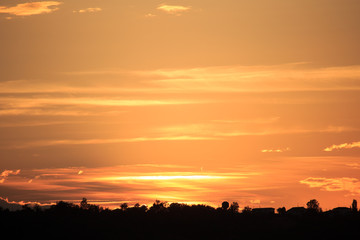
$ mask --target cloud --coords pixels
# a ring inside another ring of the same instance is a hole
[[[17,149],[37,147],[55,146],[66,145],[84,145],[103,144],[126,143],[146,142],[151,141],[189,141],[212,140],[221,140],[220,138],[203,136],[190,136],[182,135],[180,136],[172,136],[150,137],[144,137],[124,138],[102,139],[82,139],[78,140],[74,139],[50,140],[38,141],[24,143],[17,145],[10,146],[9,148],[13,148]]]
[[[30,80],[22,80],[8,81],[0,83],[0,93],[65,93],[72,92],[84,94],[85,93],[109,94],[124,93],[200,93],[248,93],[292,92],[311,91],[349,91],[360,90],[360,65],[343,67],[321,68],[309,68],[301,64],[292,64],[261,66],[244,66],[234,65],[211,67],[190,68],[178,69],[160,69],[148,71],[144,70],[134,71],[116,70],[107,70],[72,72],[63,73],[67,76],[76,77],[85,76],[99,78],[122,77],[136,79],[135,84],[129,84],[125,86],[120,86],[115,84],[116,80],[102,81],[100,84],[94,81],[90,84],[85,85],[78,81],[61,81],[54,82]],[[303,100],[314,101],[311,99],[301,99]],[[289,102],[288,98],[285,102]]]
[[[355,178],[349,178],[347,177],[339,178],[311,177],[305,179],[300,181],[300,183],[308,185],[311,188],[320,188],[321,190],[333,192],[331,191],[347,191],[353,194],[360,194],[360,183],[359,179]]]
[[[288,151],[290,151],[290,148],[285,148],[281,149],[264,149],[260,151],[263,153],[280,153]]]
[[[0,6],[0,13],[5,13],[17,16],[26,16],[42,14],[46,13],[50,13],[59,9],[55,6],[57,6],[63,3],[62,2],[54,1],[43,1],[41,2],[32,2],[17,4],[18,5],[12,7]]]
[[[73,116],[77,117],[84,116],[94,116],[98,115],[105,116],[114,116],[123,113],[127,111],[111,110],[107,111],[105,110],[101,112],[99,108],[95,113],[95,111],[83,110],[77,110],[55,109],[29,108],[15,108],[13,109],[8,109],[0,110],[0,116],[15,116],[19,115],[38,116]],[[8,127],[35,126],[46,125],[61,124],[66,122],[41,122],[27,123],[21,122],[23,123],[16,123],[12,122],[10,123],[6,123],[0,124],[0,127]]]
[[[227,137],[254,136],[283,135],[292,134],[315,133],[336,133],[349,131],[353,131],[355,129],[339,126],[331,126],[324,128],[276,128],[267,126],[267,123],[271,123],[271,121],[276,121],[276,117],[274,120],[266,120],[264,117],[264,120],[258,119],[254,119],[254,121],[244,120],[229,120],[213,121],[210,123],[202,123],[178,125],[168,126],[156,128],[155,131],[164,135],[173,134],[185,134],[189,136],[205,136],[223,139]],[[289,151],[289,148],[281,149],[264,149],[264,152],[276,152],[276,150],[279,152]]]
[[[126,109],[121,109],[118,107],[147,107],[179,105],[183,105],[204,104],[210,102],[210,100],[188,99],[164,99],[160,97],[156,99],[138,99],[134,98],[130,99],[127,98],[119,99],[118,96],[100,97],[95,96],[91,98],[87,97],[63,97],[47,95],[45,96],[36,98],[27,96],[13,97],[0,97],[0,116],[15,116],[20,115],[27,116],[72,116],[76,117],[87,116],[115,116],[123,113],[127,111]]]
[[[331,146],[324,149],[324,151],[329,152],[333,151],[333,150],[350,149],[355,148],[359,148],[360,146],[360,141],[358,142],[346,143],[335,145],[335,144]]]
[[[191,7],[178,5],[169,5],[163,4],[159,6],[158,5],[157,9],[165,12],[169,14],[177,15],[177,16],[181,15],[181,13],[188,11],[192,8]]]
[[[258,199],[255,199],[253,200],[254,199],[250,200],[250,203],[255,204],[259,204],[262,202]]]
[[[42,107],[52,105],[81,105],[104,106],[145,106],[168,105],[177,105],[186,104],[203,103],[203,101],[195,100],[178,100],[168,99],[164,100],[156,99],[130,99],[132,100],[124,99],[100,98],[81,98],[83,97],[75,98],[50,98],[13,98],[1,97],[0,100],[8,103],[13,109],[20,108],[20,109],[29,108]]]
[[[20,169],[19,169],[15,171],[11,170],[4,170],[0,175],[0,183],[4,183],[6,179],[7,179],[9,175],[18,175],[20,173]]]
[[[290,64],[267,66],[227,66],[179,69],[162,69],[146,72],[149,75],[159,78],[152,81],[159,86],[171,89],[176,89],[188,92],[260,92],[289,92],[312,91],[335,91],[360,90],[360,83],[358,80],[360,76],[360,66],[335,67],[329,68],[307,68],[300,64]]]
[[[77,10],[72,11],[75,13],[94,13],[102,11],[102,8],[96,7],[92,8],[88,8]]]
[[[28,122],[24,121],[22,122],[16,122],[0,123],[0,128],[8,128],[27,127],[34,127],[43,126],[58,125],[62,125],[69,124],[78,123],[80,122],[64,121],[42,121],[44,122],[38,121],[34,121]],[[0,116],[2,115],[0,110]]]

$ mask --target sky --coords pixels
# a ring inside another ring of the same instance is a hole
[[[323,209],[350,205],[353,199],[360,199],[360,43],[360,2],[356,0],[172,0],[166,1],[144,0],[88,0],[36,1],[0,0],[0,199],[12,203],[30,203],[49,204],[64,200],[78,203],[85,196],[89,202],[113,208],[125,202],[132,204],[150,204],[156,200],[220,206],[222,201],[238,202],[241,207],[284,207],[305,206],[310,199],[317,199]]]

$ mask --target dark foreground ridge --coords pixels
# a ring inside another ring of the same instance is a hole
[[[168,204],[157,200],[150,208],[137,204],[129,208],[127,204],[122,204],[119,209],[111,210],[102,208],[96,205],[88,204],[85,198],[79,205],[62,201],[46,209],[37,206],[33,207],[25,206],[19,211],[0,210],[0,223],[3,237],[7,233],[13,239],[142,239],[176,240],[209,239],[229,240],[234,239],[360,239],[360,214],[357,209],[355,199],[351,208],[338,208],[325,212],[320,209],[317,200],[312,200],[307,203],[307,208],[298,207],[287,210],[280,207],[275,214],[275,208],[258,208],[252,209],[246,206],[241,212],[237,203],[223,202],[222,207],[216,209],[205,205],[189,205],[177,203]]]

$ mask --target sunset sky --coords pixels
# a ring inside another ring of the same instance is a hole
[[[360,198],[360,0],[171,0],[167,1],[145,0],[68,0],[56,1],[0,0],[0,198],[9,202],[50,204],[60,200],[78,202],[85,196],[89,202],[114,208],[125,202],[131,204],[150,204],[157,199],[170,202],[203,203],[218,207],[223,200],[239,202],[240,207],[282,207],[305,206],[310,199],[317,199],[323,209],[350,205],[353,199]]]

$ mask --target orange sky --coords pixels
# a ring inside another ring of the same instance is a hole
[[[360,114],[359,110],[360,100],[360,2],[356,0],[258,0],[192,1],[188,0],[166,1],[144,0],[122,1],[109,0],[49,1],[22,1],[6,0],[0,3],[0,197],[9,201],[49,203],[60,200],[79,201],[84,197],[96,203],[116,208],[121,202],[136,203],[151,203],[156,199],[192,203],[204,203],[216,206],[225,200],[238,202],[242,206],[304,206],[309,199],[316,198],[324,209],[347,205],[360,196]]]

